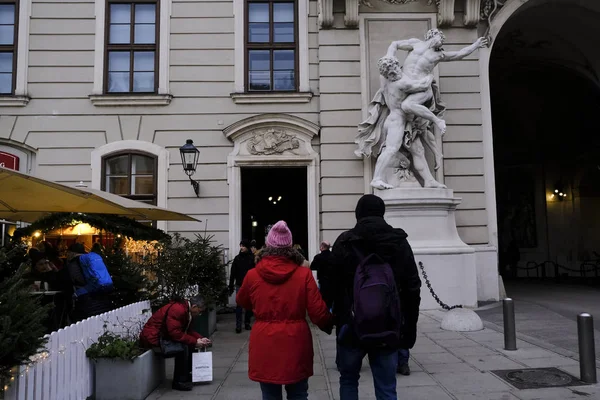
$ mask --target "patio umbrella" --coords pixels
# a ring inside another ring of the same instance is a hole
[[[141,220],[168,221],[200,221],[188,215],[163,208],[146,203],[129,199],[107,192],[95,189],[85,188],[79,188],[82,190],[128,209],[134,211],[142,217],[132,216],[129,217]]]
[[[186,215],[143,203],[123,198],[119,196],[96,190],[84,188],[74,188],[0,167],[0,219],[28,222],[32,222],[49,213],[56,212],[77,212],[95,214],[112,214],[124,216],[140,220],[180,220],[197,221],[195,219]]]

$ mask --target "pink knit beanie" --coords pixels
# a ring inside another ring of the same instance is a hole
[[[292,247],[293,243],[292,234],[287,225],[285,221],[279,221],[271,228],[267,236],[266,245],[269,247],[279,248]]]

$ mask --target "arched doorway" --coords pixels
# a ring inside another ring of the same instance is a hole
[[[600,237],[600,192],[592,189],[600,171],[600,135],[596,134],[600,112],[600,57],[595,54],[600,42],[600,4],[592,0],[573,2],[566,0],[530,0],[523,5],[510,1],[497,17],[503,24],[492,21],[493,46],[489,60],[489,74],[493,140],[500,271],[504,277],[527,274],[523,267],[547,262],[544,267],[530,270],[529,275],[552,276],[566,274],[579,277],[581,264],[596,257],[595,252],[600,253],[600,243],[595,238]],[[518,258],[519,269],[513,268]]]

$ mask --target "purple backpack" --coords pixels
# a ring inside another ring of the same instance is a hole
[[[398,347],[402,326],[402,322],[399,296],[391,266],[376,254],[372,253],[365,257],[354,247],[360,261],[355,273],[353,293],[354,297],[352,309],[353,325],[356,333],[362,344],[369,346],[383,346]]]

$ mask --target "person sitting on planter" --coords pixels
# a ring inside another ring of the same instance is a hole
[[[182,299],[175,299],[155,312],[146,323],[140,335],[140,342],[143,347],[151,349],[160,347],[159,337],[163,331],[163,338],[178,342],[185,343],[184,351],[175,356],[175,363],[172,388],[181,391],[192,391],[192,354],[195,348],[201,348],[210,345],[211,341],[190,329],[192,319],[202,313],[205,309],[204,300],[199,295],[188,300]],[[166,325],[163,330],[163,320]]]
[[[112,310],[112,302],[110,295],[113,291],[113,282],[105,264],[100,255],[93,253],[86,253],[83,244],[79,243],[74,243],[69,247],[67,268],[75,289],[73,297],[74,299],[73,322],[77,322],[95,315],[98,315]]]
[[[229,287],[229,296],[233,294],[235,286],[236,293],[238,292],[248,271],[255,266],[254,254],[250,251],[251,243],[246,240],[242,240],[240,243],[240,253],[234,258],[231,269]],[[242,307],[237,306],[235,311],[236,313],[236,333],[241,333],[242,329],[242,315],[243,311]],[[245,330],[251,330],[251,324],[252,310],[246,310],[244,316]]]

